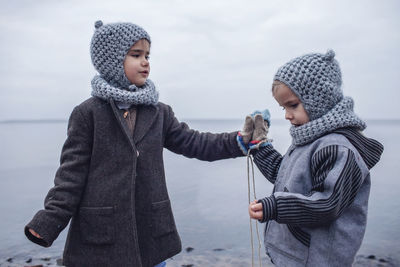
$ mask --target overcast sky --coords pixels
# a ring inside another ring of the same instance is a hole
[[[160,100],[172,106],[178,118],[228,118],[241,119],[256,109],[269,108],[274,119],[283,119],[283,113],[273,99],[270,90],[273,75],[279,67],[294,57],[311,52],[326,52],[329,47],[334,50],[342,69],[345,95],[355,98],[355,110],[363,119],[400,119],[399,103],[400,45],[400,1],[346,1],[299,0],[293,1],[234,1],[230,0],[174,1],[170,0],[122,1],[99,0],[93,1],[71,0],[67,1],[39,0],[0,0],[0,100],[0,120],[23,119],[67,119],[74,106],[91,96],[90,80],[96,73],[90,61],[89,46],[96,20],[101,19],[106,23],[122,21],[133,22],[145,28],[152,38],[150,76],[160,93]]]

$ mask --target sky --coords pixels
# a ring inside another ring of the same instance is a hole
[[[271,96],[271,85],[273,77],[278,68],[294,57],[313,52],[325,53],[329,49],[333,49],[342,69],[344,94],[355,99],[355,111],[362,119],[400,119],[397,101],[400,97],[399,83],[400,65],[400,1],[338,0],[334,1],[314,0],[280,1],[196,0],[148,0],[144,1],[104,0],[89,1],[73,0],[24,0],[12,1],[0,0],[0,100],[0,121],[34,119],[67,119],[75,106],[90,97],[91,89],[90,81],[96,72],[91,63],[89,49],[95,21],[101,19],[104,23],[117,22],[132,22],[141,26],[150,34],[152,41],[150,62],[151,66],[150,78],[155,84],[160,94],[160,101],[171,105],[178,119],[241,119],[254,110],[269,109],[273,119],[284,119],[284,113]]]

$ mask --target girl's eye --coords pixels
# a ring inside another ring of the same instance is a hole
[[[148,60],[150,59],[150,56],[147,56],[145,57],[147,61]]]
[[[130,56],[137,58],[141,55],[133,54]]]
[[[282,110],[285,110],[285,107],[282,107]]]
[[[292,108],[294,109],[298,107],[298,103],[294,104],[292,104],[291,107]]]

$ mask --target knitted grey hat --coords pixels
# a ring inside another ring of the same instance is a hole
[[[341,87],[342,82],[339,64],[334,58],[335,54],[333,50],[329,50],[326,54],[313,53],[304,55],[296,58],[290,61],[278,69],[274,79],[284,83],[298,96],[304,107],[308,115],[310,120],[314,120],[324,115],[343,99],[343,93]]]
[[[146,31],[141,27],[131,23],[116,23],[104,24],[100,20],[95,22],[95,31],[91,41],[90,51],[92,63],[101,76],[103,78],[109,83],[118,87],[127,88],[131,83],[126,76],[124,70],[123,63],[126,55],[129,50],[135,43],[141,39],[145,39],[151,42],[150,37]]]

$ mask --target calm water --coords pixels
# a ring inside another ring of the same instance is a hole
[[[211,265],[206,260],[213,262],[212,266],[229,266],[246,266],[251,256],[249,229],[249,221],[247,211],[247,171],[245,158],[233,159],[209,163],[187,158],[165,151],[165,165],[169,191],[179,232],[181,236],[184,249],[182,253],[169,262],[169,266],[178,266],[195,262],[199,265]],[[26,265],[25,261],[33,257],[32,264],[38,259],[48,257],[54,259],[61,257],[67,230],[63,231],[51,248],[42,248],[28,241],[23,234],[23,227],[43,204],[43,200],[48,190],[52,186],[54,174],[58,166],[59,154],[66,135],[66,122],[50,123],[0,123],[0,240],[0,266],[10,265],[7,261],[10,257],[15,265]],[[384,143],[385,149],[381,162],[372,170],[372,188],[369,207],[369,218],[366,235],[359,254],[400,260],[400,202],[399,198],[400,176],[398,171],[400,144],[398,140],[400,133],[400,121],[369,121],[366,134]],[[199,130],[217,132],[241,129],[242,121],[217,121],[193,120],[187,122],[191,127]],[[284,153],[290,142],[287,122],[273,121],[270,135],[274,140],[274,147]],[[269,195],[273,188],[256,169],[256,185],[258,197]],[[195,248],[190,253],[184,250],[188,247]],[[263,227],[259,228],[261,235]]]

